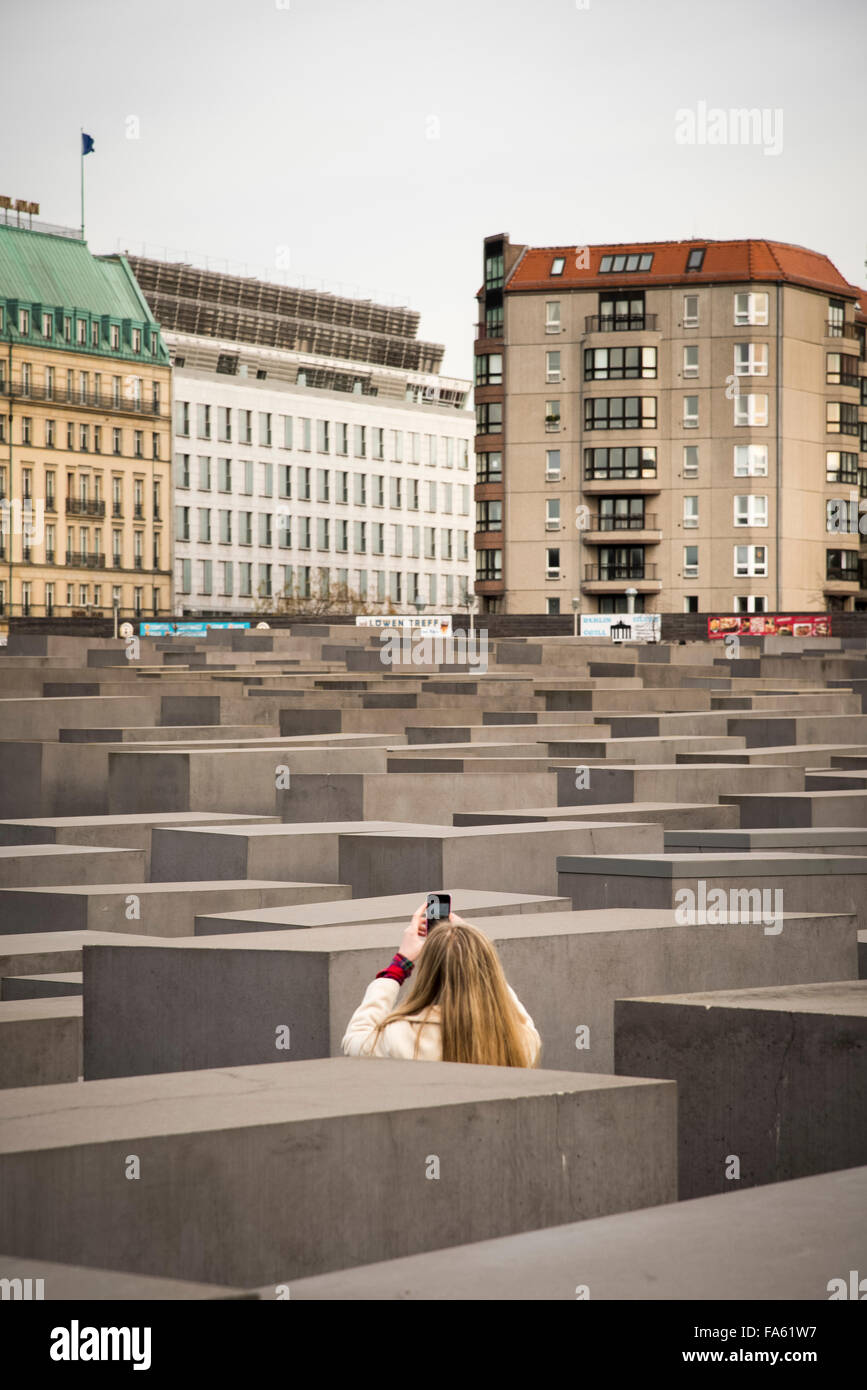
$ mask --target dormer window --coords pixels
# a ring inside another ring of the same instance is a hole
[[[652,269],[653,253],[633,253],[626,255],[606,255],[601,258],[599,269],[600,273],[614,273],[643,271]]]
[[[565,257],[557,257],[553,259],[550,274],[553,276],[559,276],[563,274],[565,266]]]
[[[689,252],[686,271],[696,271],[701,270],[706,248],[702,247],[693,249]]]

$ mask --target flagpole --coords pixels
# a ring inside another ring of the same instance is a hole
[[[81,185],[81,236],[83,241],[85,234],[85,213],[84,190],[84,168],[83,161],[84,157],[83,150],[83,126],[80,133],[80,163]]]

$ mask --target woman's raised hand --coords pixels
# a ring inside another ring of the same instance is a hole
[[[427,933],[426,915],[427,905],[426,901],[415,910],[410,923],[404,931],[399,948],[400,954],[413,962],[417,959],[424,945]]]

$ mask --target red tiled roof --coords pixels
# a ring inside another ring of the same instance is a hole
[[[846,281],[827,256],[800,246],[760,239],[713,241],[694,239],[682,242],[636,243],[606,245],[527,248],[504,285],[507,292],[545,290],[559,287],[600,289],[609,286],[621,288],[694,283],[788,282],[847,297],[861,296],[866,309],[865,293]],[[654,253],[651,270],[599,274],[599,264],[604,255]],[[689,251],[705,247],[705,254],[701,270],[686,272]],[[566,257],[563,275],[551,276],[551,264],[556,256]],[[580,252],[587,251],[589,264],[584,270],[577,267]]]

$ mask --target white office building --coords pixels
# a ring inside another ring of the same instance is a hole
[[[450,611],[465,602],[472,580],[473,412],[465,407],[471,384],[439,376],[442,348],[416,339],[418,316],[408,311],[130,256],[134,272],[160,324],[173,361],[174,433],[174,607],[176,615],[241,614],[331,605],[333,612],[364,604],[372,612]]]

